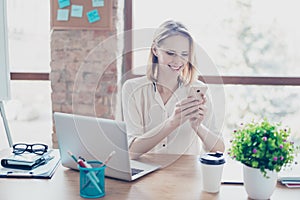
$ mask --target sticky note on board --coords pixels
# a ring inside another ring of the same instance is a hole
[[[92,0],[92,6],[95,7],[103,7],[104,5],[104,0]]]
[[[71,8],[71,17],[75,17],[82,18],[83,10],[83,6],[79,5],[72,5]]]
[[[68,21],[69,19],[69,10],[67,9],[58,9],[57,12],[57,21]]]
[[[70,6],[70,0],[58,0],[58,2],[59,8],[63,8],[69,6]]]
[[[89,23],[93,23],[100,20],[100,16],[97,9],[94,9],[94,10],[87,12],[87,16]]]

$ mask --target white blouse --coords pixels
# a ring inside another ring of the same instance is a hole
[[[159,93],[156,89],[156,86],[145,76],[128,80],[124,84],[122,90],[122,107],[123,115],[126,126],[128,136],[129,146],[130,146],[135,138],[142,135],[150,130],[155,132],[159,132],[159,129],[163,126],[165,121],[172,113],[177,102],[187,97],[189,89],[188,86],[181,85],[173,94],[165,105],[164,104]],[[202,150],[201,147],[201,141],[198,135],[192,128],[189,121],[187,121],[176,129],[153,148],[150,152],[176,154],[200,154]],[[206,127],[213,131],[214,127],[212,123],[211,107],[209,103],[208,108],[207,115],[203,123]]]

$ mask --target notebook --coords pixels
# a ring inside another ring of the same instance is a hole
[[[74,169],[78,169],[77,164],[69,155],[68,151],[72,152],[74,155],[83,157],[86,160],[97,160],[103,162],[112,151],[116,152],[107,165],[104,176],[127,181],[132,181],[160,168],[160,166],[153,164],[148,164],[133,160],[130,160],[129,156],[127,136],[126,131],[126,127],[124,122],[107,119],[63,113],[56,112],[54,115],[55,126],[57,135],[62,165],[68,168]]]
[[[35,178],[48,179],[52,178],[52,177],[56,170],[59,164],[60,158],[59,151],[56,149],[49,149],[47,155],[47,162],[43,163],[36,167],[35,168],[26,170],[26,168],[20,168],[18,169],[14,167],[15,168],[9,168],[1,166],[0,167],[0,178]],[[6,149],[0,152],[1,158],[2,159],[12,158],[12,150],[10,149]],[[31,157],[27,156],[23,157],[27,159],[25,160],[31,159]],[[20,165],[20,163],[16,163],[13,165]],[[18,159],[19,160],[21,160],[21,154]]]
[[[3,167],[16,169],[31,170],[44,164],[49,160],[53,158],[49,155],[52,153],[52,150],[48,150],[50,151],[46,152],[42,155],[34,154],[36,153],[25,152],[21,154],[13,154],[7,157],[1,159],[1,164]]]
[[[278,176],[278,181],[280,181],[280,182],[288,187],[293,188],[300,188],[300,166],[299,162],[300,160],[300,155],[295,155],[295,157],[293,163],[289,166],[284,167],[279,173]]]

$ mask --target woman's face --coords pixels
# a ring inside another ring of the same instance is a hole
[[[174,73],[176,73],[178,76],[181,72],[187,65],[189,58],[190,51],[190,47],[189,40],[185,37],[181,35],[174,35],[164,39],[154,51],[154,52],[158,59],[159,67],[159,74],[160,74],[164,72],[167,74]]]

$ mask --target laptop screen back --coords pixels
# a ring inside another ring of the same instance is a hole
[[[114,156],[111,159],[107,166],[106,175],[113,177],[116,172],[124,173],[129,176],[130,168],[130,164],[128,150],[128,146],[125,123],[107,119],[91,117],[62,113],[54,113],[54,117],[57,137],[60,150],[62,165],[69,168],[77,169],[77,165],[68,154],[68,150],[77,156],[81,156],[87,160],[98,160],[103,162],[112,151],[116,152]]]

